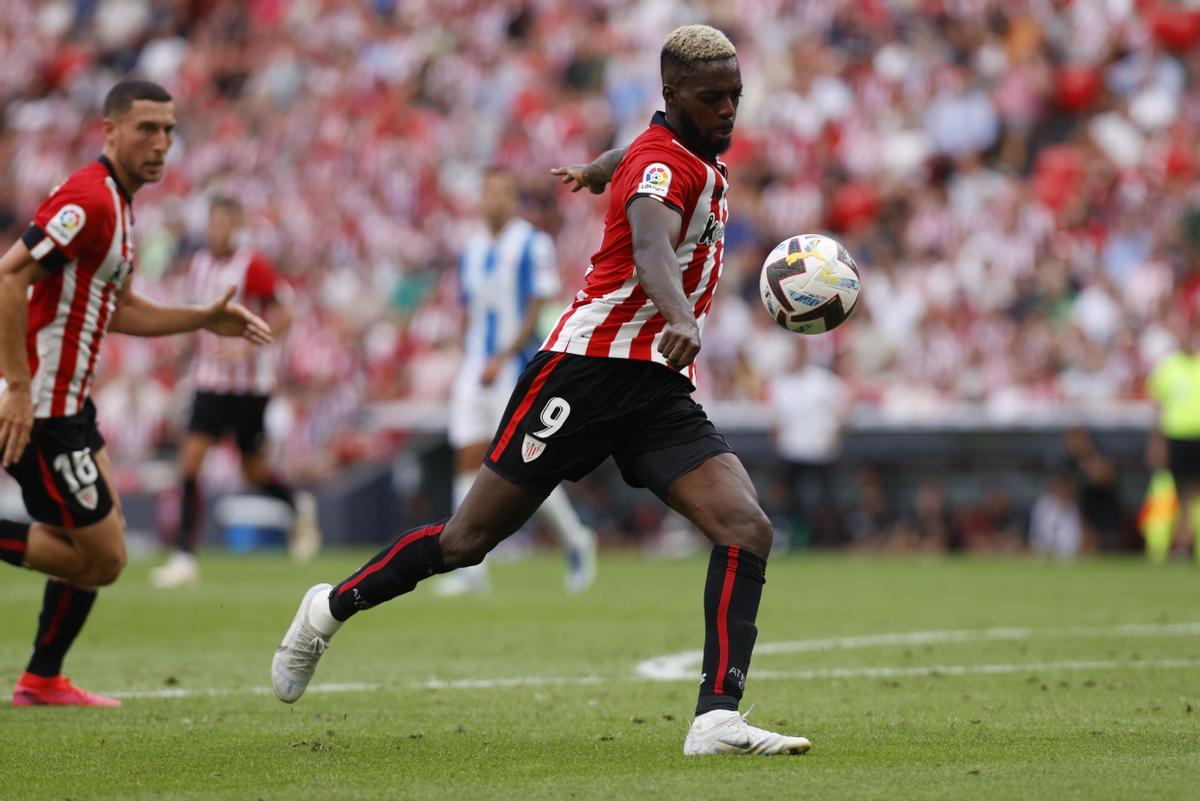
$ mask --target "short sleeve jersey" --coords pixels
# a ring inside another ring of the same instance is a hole
[[[632,231],[627,216],[628,206],[637,198],[648,197],[675,210],[683,218],[675,251],[684,291],[702,328],[709,311],[722,268],[724,227],[728,219],[728,183],[726,166],[718,159],[709,161],[684,146],[661,112],[657,112],[647,130],[632,142],[613,176],[602,247],[593,256],[585,278],[585,284],[543,344],[543,350],[612,358],[630,358],[667,364],[656,348],[666,322],[637,280],[633,256]],[[695,384],[695,365],[691,365],[682,372]]]
[[[74,173],[44,199],[22,239],[34,259],[51,274],[35,285],[30,300],[26,343],[32,378],[32,396],[36,418],[71,416],[79,412],[90,395],[99,351],[115,310],[119,293],[131,274],[134,260],[132,198],[119,182],[112,164],[104,156]]]
[[[510,346],[516,345],[518,352],[514,358],[521,368],[536,352],[539,341],[515,343],[530,304],[555,296],[560,288],[557,272],[554,243],[550,236],[522,218],[513,218],[494,237],[483,231],[468,240],[461,257],[459,271],[459,285],[462,301],[467,313],[467,328],[464,340],[464,368],[475,369]]]
[[[284,286],[273,263],[262,254],[249,247],[240,247],[227,257],[219,257],[207,249],[198,250],[190,262],[188,276],[188,298],[191,303],[209,304],[223,296],[230,285],[238,287],[234,299],[262,318],[272,303],[276,302]],[[225,340],[214,334],[202,331],[199,335],[196,354],[192,366],[191,377],[195,390],[220,394],[251,395],[269,395],[276,389],[280,367],[280,357],[277,345],[249,349],[239,340]]]

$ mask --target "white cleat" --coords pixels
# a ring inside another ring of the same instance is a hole
[[[287,703],[293,703],[303,695],[315,671],[317,663],[329,645],[332,633],[327,634],[317,629],[311,621],[309,610],[315,597],[323,602],[332,588],[331,584],[323,583],[311,587],[306,593],[295,616],[273,658],[272,665],[272,682],[276,697]]]
[[[318,521],[315,496],[309,491],[298,491],[295,495],[295,519],[288,544],[288,551],[293,560],[300,562],[308,562],[320,551],[322,536]]]
[[[696,717],[686,737],[683,749],[684,756],[728,754],[772,755],[783,754],[802,755],[812,747],[810,741],[803,737],[782,735],[749,725],[743,715],[734,710],[715,710]]]
[[[477,565],[461,567],[443,576],[434,584],[433,589],[435,596],[445,598],[462,596],[472,594],[482,595],[488,593],[491,588],[490,578],[486,565],[482,563]]]
[[[588,537],[586,545],[568,548],[566,554],[569,566],[568,572],[564,580],[565,589],[572,594],[582,593],[594,583],[597,571],[597,541],[595,532],[590,529],[586,529]]]
[[[199,580],[199,573],[195,556],[189,553],[181,551],[175,551],[168,559],[166,563],[150,570],[150,582],[157,589],[173,589],[196,584]]]

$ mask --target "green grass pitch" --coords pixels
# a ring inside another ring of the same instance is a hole
[[[789,556],[772,561],[759,620],[759,644],[742,709],[754,704],[751,722],[809,736],[815,747],[806,757],[683,758],[680,751],[694,698],[697,663],[679,660],[675,680],[651,680],[635,672],[642,661],[700,648],[703,559],[653,563],[631,556],[606,557],[595,589],[580,598],[562,594],[560,560],[549,556],[493,567],[494,591],[486,598],[436,600],[426,589],[355,618],[332,643],[308,696],[288,707],[269,694],[269,658],[307,585],[347,574],[367,554],[342,551],[301,567],[273,557],[205,556],[202,586],[166,594],[147,586],[147,563],[136,563],[101,597],[65,671],[88,689],[126,693],[121,710],[0,708],[0,799],[137,799],[673,799],[1104,799],[1195,798],[1200,777],[1200,572],[1184,563],[1155,568],[1134,560],[1049,564],[1036,562]],[[40,577],[8,568],[1,589],[0,667],[11,682],[24,667],[40,596]]]

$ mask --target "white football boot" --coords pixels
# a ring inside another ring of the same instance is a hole
[[[272,682],[275,693],[282,702],[293,703],[303,695],[315,671],[318,661],[329,645],[329,641],[341,624],[333,618],[328,609],[328,594],[332,589],[331,584],[323,583],[311,587],[306,593],[295,616],[273,658],[272,665]]]
[[[165,564],[150,570],[150,581],[153,586],[159,589],[173,589],[196,584],[200,577],[196,559],[194,555],[183,551],[174,551]]]
[[[752,755],[803,754],[811,748],[811,743],[807,738],[783,735],[749,725],[745,719],[749,711],[743,715],[734,710],[715,710],[696,717],[687,734],[683,748],[684,755],[748,754]]]
[[[457,597],[468,595],[483,595],[490,592],[491,584],[489,572],[485,562],[481,564],[457,568],[451,572],[440,577],[433,585],[433,592],[435,596],[443,598]]]

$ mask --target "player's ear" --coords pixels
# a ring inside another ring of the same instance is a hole
[[[107,116],[102,119],[102,129],[104,134],[107,139],[113,136],[115,132],[117,124],[115,120]]]
[[[666,107],[670,108],[674,105],[677,97],[677,93],[673,84],[664,82],[662,89],[662,94]]]

